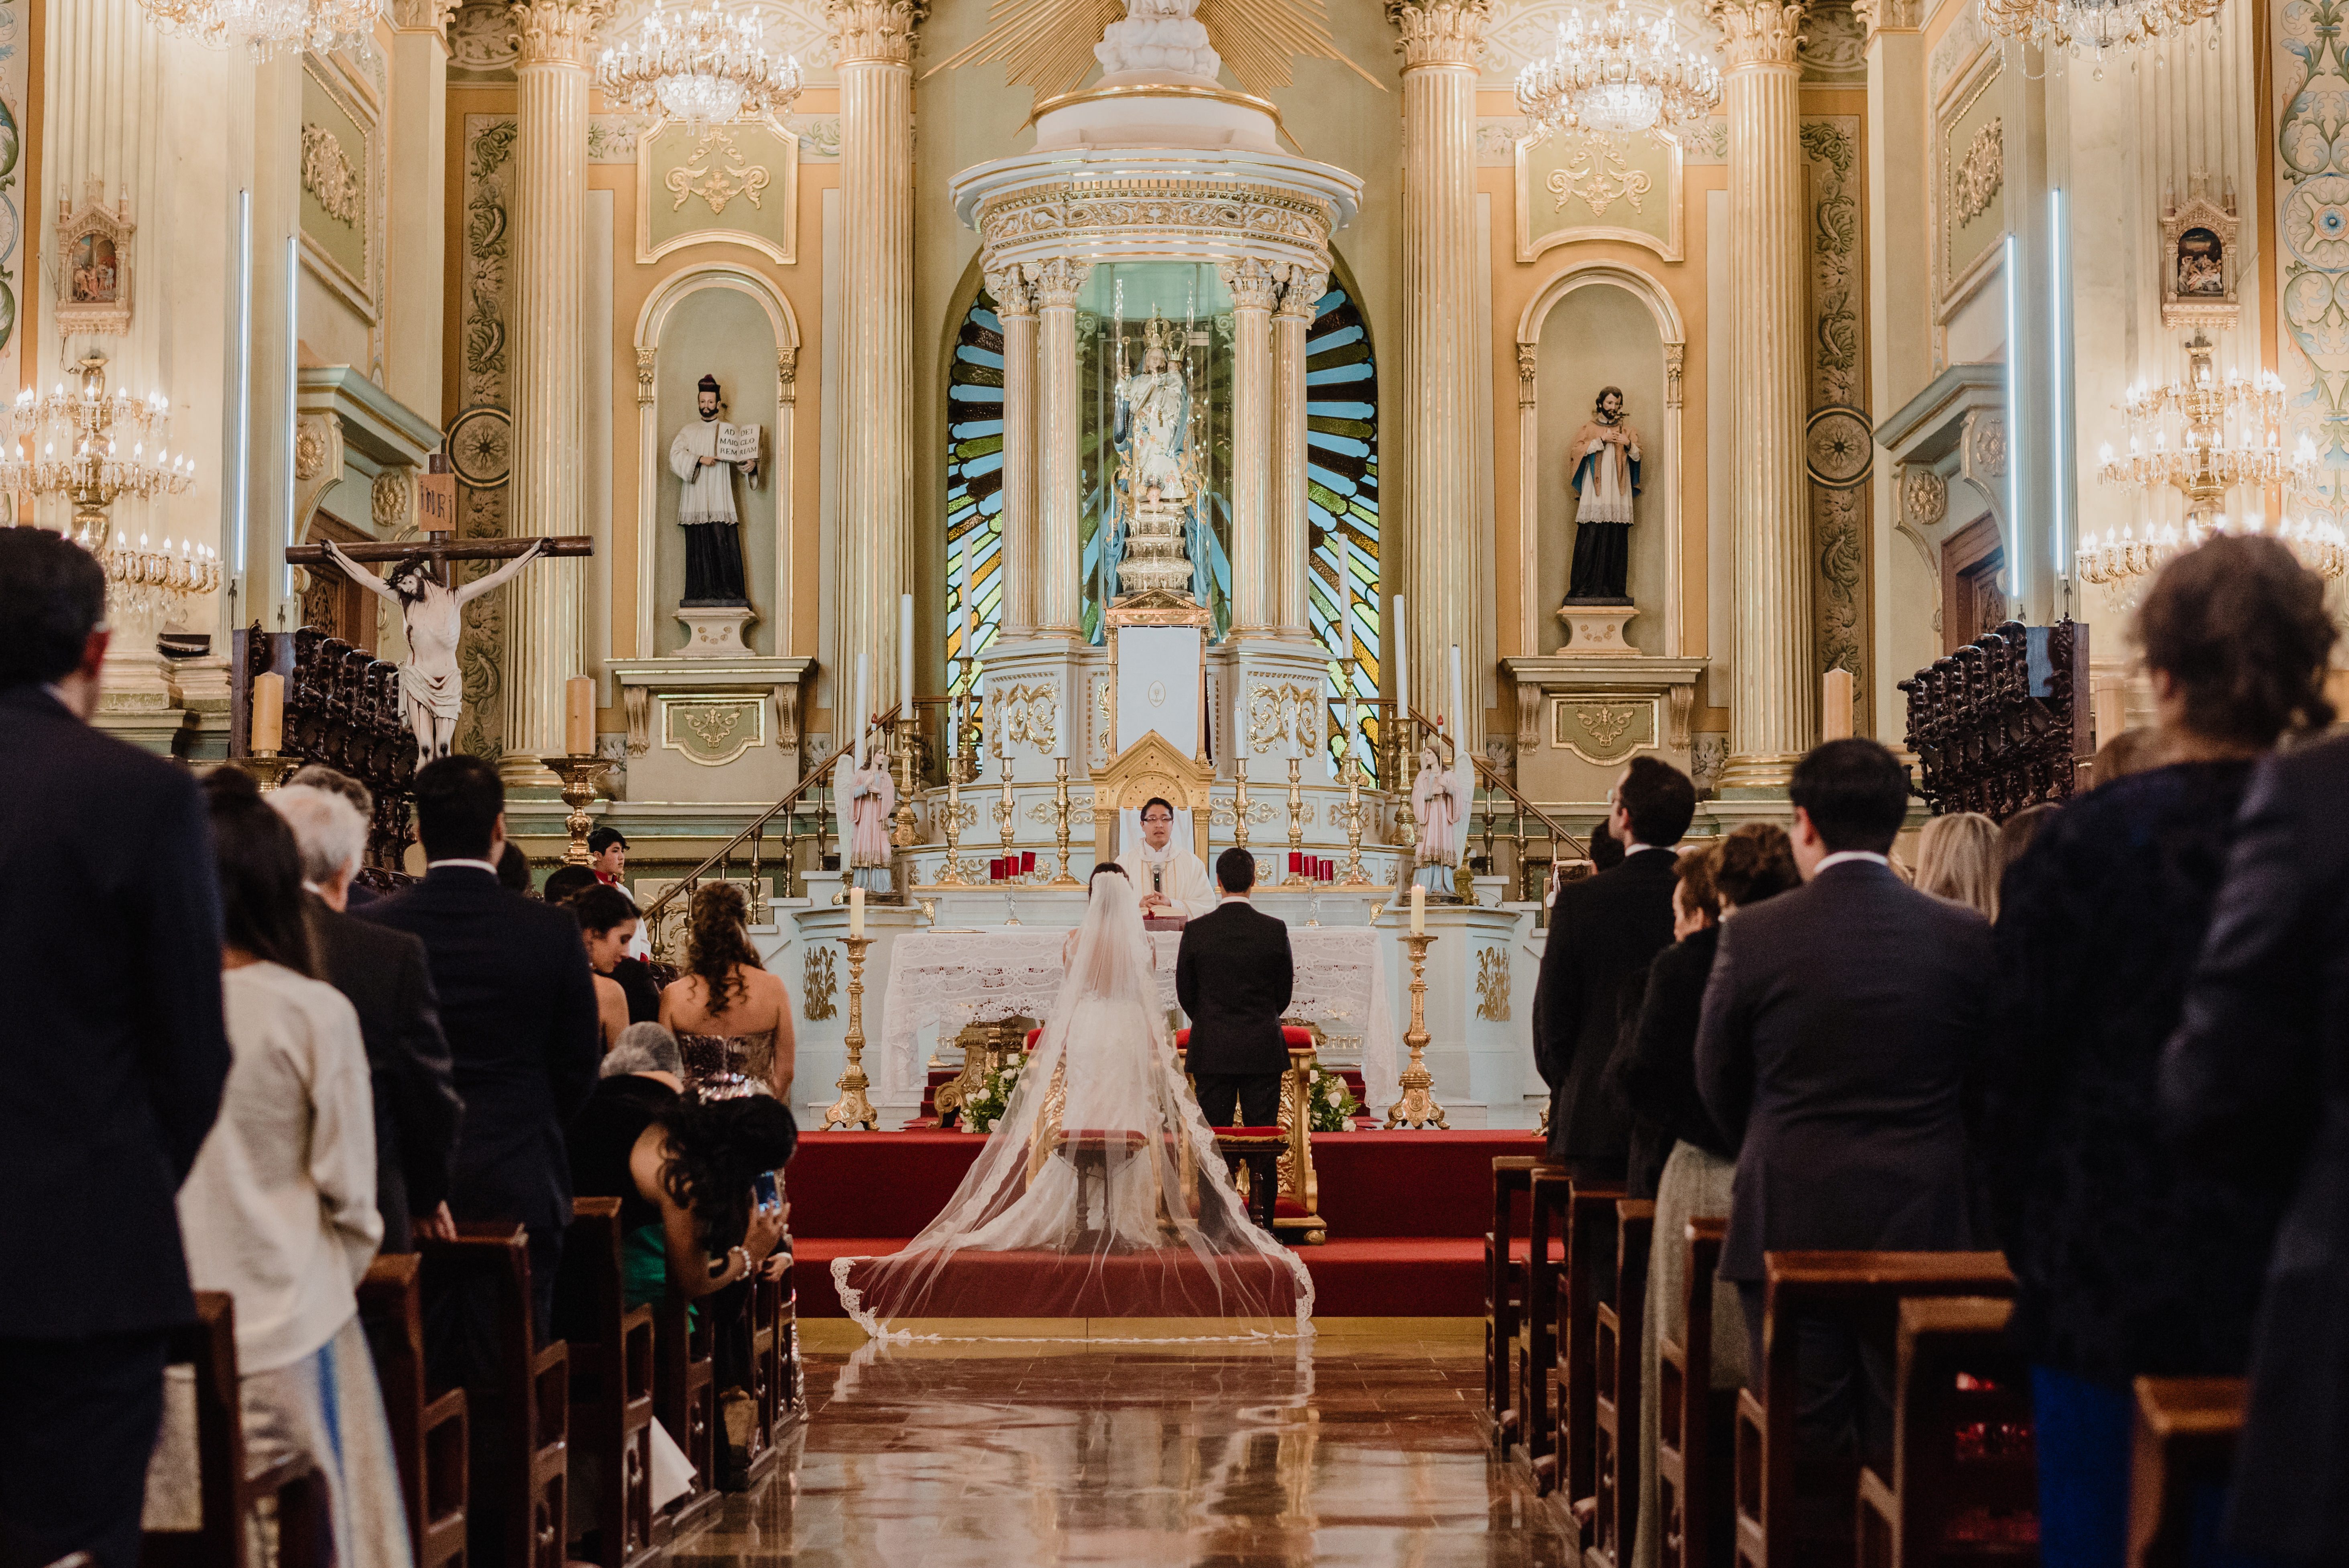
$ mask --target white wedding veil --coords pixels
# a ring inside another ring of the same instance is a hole
[[[1249,1219],[1173,1054],[1135,889],[1123,873],[1097,877],[1059,995],[995,1130],[945,1210],[900,1253],[834,1259],[832,1272],[848,1315],[876,1337],[990,1337],[988,1319],[1164,1319],[1123,1337],[1184,1339],[1272,1336],[1309,1333],[1313,1287],[1302,1263]]]

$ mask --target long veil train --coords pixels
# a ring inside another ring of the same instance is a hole
[[[909,1325],[918,1320],[957,1319],[954,1337],[987,1338],[983,1319],[1103,1318],[1195,1320],[1168,1327],[1167,1339],[1250,1338],[1309,1334],[1313,1285],[1301,1262],[1249,1220],[1175,1061],[1159,1002],[1152,952],[1133,884],[1120,874],[1097,878],[1063,985],[1002,1118],[947,1207],[901,1253],[834,1259],[833,1275],[848,1315],[876,1338],[947,1337]]]

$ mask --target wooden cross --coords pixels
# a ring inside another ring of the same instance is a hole
[[[348,543],[338,546],[345,556],[358,562],[429,561],[443,585],[450,583],[450,563],[458,561],[502,561],[523,554],[534,545],[542,546],[541,558],[591,556],[594,543],[591,536],[507,537],[477,540],[460,543],[449,531],[428,531],[419,541]],[[284,556],[289,563],[316,567],[334,564],[324,543],[287,547]]]

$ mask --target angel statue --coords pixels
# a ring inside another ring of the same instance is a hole
[[[1455,872],[1465,849],[1471,797],[1459,769],[1444,769],[1433,746],[1423,747],[1411,799],[1420,835],[1414,880],[1439,895],[1450,896],[1455,893]]]
[[[419,767],[450,753],[462,707],[463,686],[458,661],[462,606],[504,584],[537,557],[545,542],[538,541],[497,571],[453,590],[437,578],[427,557],[402,558],[382,580],[349,557],[330,539],[326,547],[336,564],[358,585],[391,603],[401,614],[409,657],[398,666],[400,699],[417,744]]]
[[[864,887],[869,893],[893,892],[891,824],[896,803],[896,790],[885,757],[877,750],[865,761],[846,756],[839,762],[834,791],[847,822],[843,846],[854,885]]]

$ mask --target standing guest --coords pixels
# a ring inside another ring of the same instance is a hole
[[[1992,895],[1988,916],[1994,922],[2000,918],[2003,885],[2008,872],[2024,858],[2041,830],[2062,809],[2053,802],[2041,802],[2013,813],[2000,826],[1998,841],[1992,862]]]
[[[531,869],[527,855],[513,842],[506,841],[497,858],[494,870],[500,885],[508,892],[526,896],[534,896]]]
[[[376,1154],[376,1202],[384,1224],[383,1252],[410,1252],[415,1232],[434,1239],[452,1239],[456,1232],[445,1205],[461,1107],[453,1085],[451,1063],[423,945],[415,936],[348,915],[347,897],[364,852],[367,825],[344,796],[316,786],[287,785],[266,798],[293,830],[302,856],[308,931],[318,974],[349,1000],[357,1011],[370,1066]]]
[[[625,872],[629,848],[628,840],[616,828],[607,825],[596,827],[588,836],[587,848],[589,855],[588,869],[600,884],[618,888]]]
[[[1588,837],[1588,857],[1593,873],[1610,870],[1621,863],[1625,853],[1623,842],[1616,837],[1610,827],[1611,815],[1595,824]]]
[[[451,755],[429,763],[415,776],[415,809],[429,870],[419,884],[367,907],[366,918],[422,939],[465,1107],[448,1206],[457,1219],[520,1222],[527,1228],[538,1332],[543,1336],[571,1201],[564,1130],[592,1088],[601,1054],[595,990],[574,919],[502,889],[495,870],[504,844],[504,790],[492,766],[470,755]],[[436,1337],[459,1366],[486,1375],[495,1346],[495,1325],[484,1302],[444,1308]]]
[[[1223,897],[1214,912],[1186,923],[1178,944],[1175,987],[1179,1006],[1192,1024],[1186,1057],[1203,1117],[1209,1126],[1269,1127],[1277,1122],[1280,1085],[1290,1065],[1280,1019],[1293,1000],[1293,956],[1285,923],[1255,910],[1249,898],[1257,876],[1254,855],[1235,846],[1219,855],[1215,872]]]
[[[612,886],[595,885],[572,897],[565,905],[577,916],[597,995],[603,1045],[607,1052],[631,1025],[630,1009],[626,995],[612,974],[639,924],[636,907],[624,892]]]
[[[600,883],[590,867],[566,864],[550,873],[542,892],[548,903],[574,905],[584,892],[603,887],[628,903],[631,934],[609,965],[595,964],[597,973],[617,985],[625,998],[630,1025],[657,1021],[660,1003],[659,989],[645,959],[628,954],[643,947],[641,922],[632,899],[624,888]]]
[[[2161,1141],[2158,1067],[2206,934],[2255,763],[2284,732],[2329,721],[2321,677],[2334,635],[2320,581],[2273,539],[2222,536],[2175,558],[2147,593],[2137,626],[2158,704],[2164,765],[2102,785],[2051,817],[2003,883],[1998,928],[2000,1019],[1985,1037],[1983,1157],[1996,1229],[2019,1281],[2012,1337],[2031,1360],[2040,1471],[2041,1553],[2049,1568],[2120,1563],[2127,1553],[2135,1377],[2243,1375],[2261,1283],[2287,1191],[2276,1182],[2217,1181],[2182,1170]]]
[[[1660,1171],[1644,1192],[1656,1200],[1656,1235],[1675,1239],[1653,1251],[1642,1326],[1641,1453],[1653,1453],[1661,1432],[1660,1336],[1683,1332],[1686,1251],[1677,1241],[1692,1218],[1724,1218],[1729,1214],[1735,1153],[1706,1111],[1696,1084],[1693,1047],[1722,924],[1741,910],[1801,884],[1786,833],[1775,824],[1748,823],[1704,848],[1682,851],[1676,865],[1674,943],[1653,960],[1631,1047],[1613,1069],[1635,1118],[1635,1179],[1639,1178],[1636,1130],[1643,1125],[1660,1130],[1666,1140]],[[1741,1305],[1734,1292],[1714,1291],[1713,1387],[1735,1389],[1745,1382],[1745,1336]],[[1660,1559],[1660,1495],[1652,1465],[1641,1467],[1640,1523],[1633,1552],[1637,1568],[1651,1568]]]
[[[1913,882],[1919,890],[1959,903],[1991,917],[1996,900],[1996,884],[1991,871],[1997,853],[2000,827],[1992,818],[1978,812],[1955,812],[1930,818],[1919,836],[1919,861]]]
[[[1671,940],[1675,858],[1670,851],[1686,832],[1695,811],[1695,791],[1689,776],[1653,757],[1635,757],[1610,791],[1607,828],[1624,851],[1620,863],[1557,891],[1534,1002],[1533,1039],[1537,1064],[1551,1092],[1547,1156],[1595,1179],[1624,1175],[1630,1152],[1630,1116],[1620,1102],[1606,1093],[1600,1081],[1619,1039],[1621,1002],[1630,982]]]
[[[2249,1356],[2249,1404],[2223,1529],[2227,1547],[2283,1563],[2340,1565],[2349,1553],[2349,828],[2340,806],[2349,796],[2349,741],[2331,739],[2263,760],[2248,788],[2209,933],[2160,1068],[2161,1110],[2173,1146],[2190,1170],[2290,1195],[2269,1261]],[[2261,682],[2288,683],[2299,671],[2264,670]],[[2313,703],[2301,710],[2313,721],[2323,710]]]
[[[263,1463],[293,1452],[311,1460],[323,1479],[331,1561],[344,1568],[404,1568],[412,1562],[404,1501],[388,1422],[356,1296],[383,1233],[375,1201],[376,1161],[370,1072],[355,1009],[336,988],[313,978],[300,851],[291,830],[243,771],[222,767],[205,780],[222,888],[224,1011],[233,1059],[220,1117],[177,1200],[194,1285],[233,1295],[243,1423],[249,1455]],[[150,1508],[161,1528],[194,1528],[202,1515],[191,1408],[167,1427],[150,1488]]]
[[[765,971],[747,934],[747,901],[740,885],[719,882],[700,886],[692,896],[686,973],[664,989],[659,1022],[676,1034],[690,1084],[718,1074],[732,1074],[767,1084],[777,1101],[787,1105],[795,1068],[795,1039],[790,998],[782,979]]]
[[[1909,804],[1908,772],[1880,744],[1855,737],[1824,743],[1796,765],[1788,790],[1795,811],[1791,848],[1806,885],[1746,909],[1722,928],[1696,1043],[1697,1081],[1708,1111],[1739,1151],[1720,1277],[1738,1285],[1748,1324],[1750,1366],[1760,1370],[1764,1253],[1784,1250],[1962,1250],[1973,1244],[1961,1088],[1984,1035],[1992,958],[1988,925],[1979,913],[1903,885],[1887,863]],[[1890,1460],[1890,1369],[1881,1350],[1835,1320],[1804,1319],[1781,1327],[1798,1336],[1797,1441],[1808,1451],[1839,1449],[1857,1438],[1864,1460]]]
[[[210,830],[199,789],[185,770],[90,727],[107,646],[104,571],[86,551],[46,530],[0,527],[0,881],[16,895],[0,902],[0,947],[21,960],[9,989],[9,1026],[0,1037],[0,1247],[9,1283],[0,1293],[0,1564],[41,1564],[86,1550],[105,1568],[136,1568],[140,1553],[140,1495],[160,1418],[167,1336],[195,1315],[173,1201],[213,1122],[232,1059],[222,1024],[220,902]]]
[[[287,786],[315,787],[343,797],[356,809],[363,823],[372,824],[375,815],[374,793],[361,781],[325,764],[310,763],[300,768],[285,781]],[[355,880],[348,888],[345,908],[357,908],[373,901],[379,894]]]

